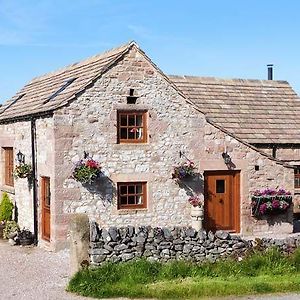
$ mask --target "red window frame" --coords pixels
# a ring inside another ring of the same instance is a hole
[[[117,184],[118,198],[118,209],[129,209],[146,208],[147,206],[147,183],[145,182],[120,182]]]
[[[118,135],[117,139],[118,143],[147,143],[147,111],[118,111],[117,121]],[[141,124],[138,124],[138,117],[141,121]]]
[[[294,188],[299,188],[300,190],[300,166],[295,169],[294,170]]]

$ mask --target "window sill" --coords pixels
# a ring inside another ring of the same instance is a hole
[[[295,196],[296,194],[300,194],[300,188],[294,188],[294,192]]]
[[[15,188],[10,186],[4,185],[2,185],[0,189],[2,189],[0,190],[11,194],[15,194]]]
[[[148,212],[148,209],[146,208],[142,208],[138,209],[118,209],[117,212],[119,215],[129,215],[127,214],[131,215],[140,213],[144,213]]]
[[[118,150],[133,150],[137,149],[148,150],[150,149],[150,144],[148,143],[122,143],[120,144],[115,144],[113,145],[113,149]]]

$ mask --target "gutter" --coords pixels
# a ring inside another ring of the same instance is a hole
[[[37,245],[38,243],[38,207],[37,186],[37,176],[36,167],[37,169],[36,152],[37,148],[36,143],[36,118],[31,118],[30,123],[31,121],[31,141],[32,161],[32,167],[33,175],[32,173],[33,179],[33,207],[34,227],[34,244]]]

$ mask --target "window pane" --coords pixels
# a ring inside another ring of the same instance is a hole
[[[128,188],[128,194],[135,194],[135,186],[133,185],[129,185]]]
[[[123,126],[127,126],[127,115],[121,115],[120,120],[120,125]]]
[[[127,186],[120,186],[120,194],[122,195],[126,195],[127,193]]]
[[[142,186],[143,185],[140,184],[136,185],[136,194],[142,194]]]
[[[141,204],[144,202],[142,201],[143,197],[141,196],[136,196],[136,199],[137,203],[135,204]]]
[[[135,196],[128,196],[128,204],[135,204]]]
[[[216,193],[224,193],[225,191],[225,180],[216,180]]]
[[[142,139],[143,137],[143,129],[142,128],[138,128],[136,131],[136,139]]]
[[[136,125],[135,122],[135,115],[129,115],[128,118],[128,126],[135,126]]]
[[[141,115],[137,115],[136,118],[136,126],[143,126],[143,116]]]
[[[120,197],[120,204],[122,205],[126,205],[127,203],[127,197]]]
[[[121,128],[120,133],[120,138],[123,139],[127,139],[127,128]]]
[[[136,128],[133,128],[129,130],[128,135],[128,139],[135,139],[135,134]]]

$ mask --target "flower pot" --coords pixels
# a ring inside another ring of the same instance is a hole
[[[196,231],[202,230],[203,226],[202,222],[203,222],[204,215],[204,211],[203,206],[192,206],[191,208],[191,212],[192,226]]]
[[[33,243],[33,239],[31,238],[21,238],[23,239],[19,239],[20,246],[21,245],[23,246],[30,245]]]

